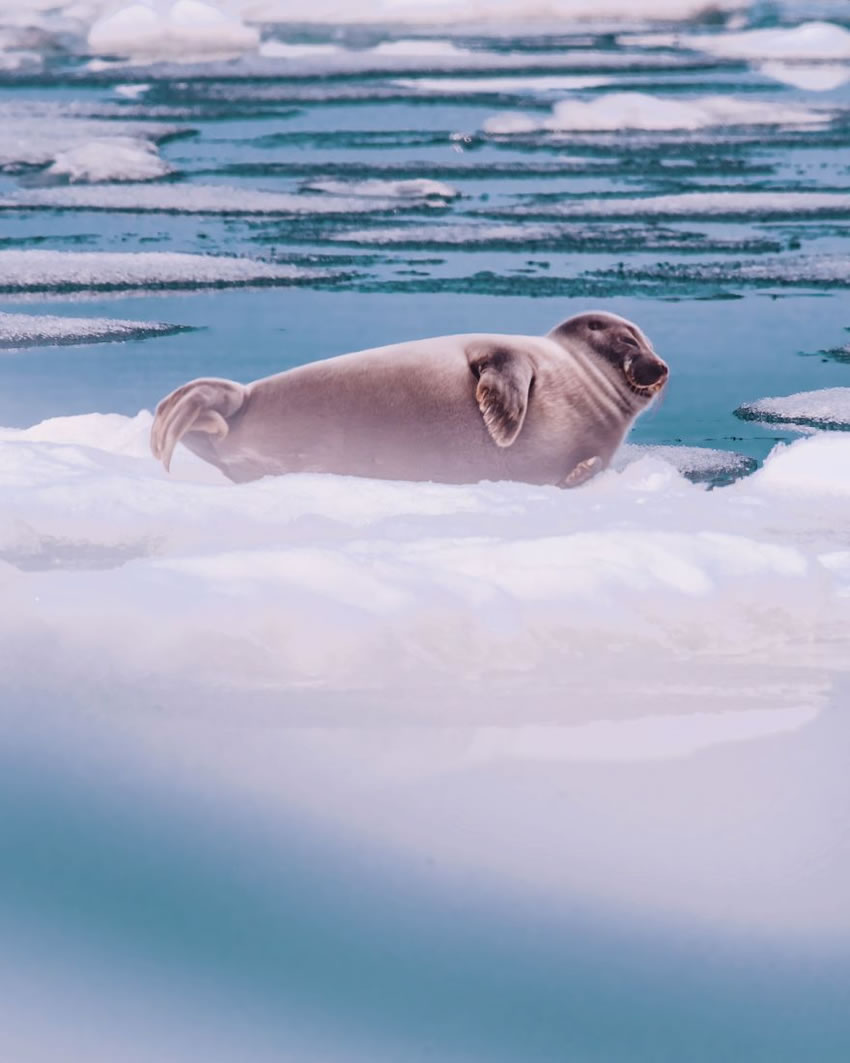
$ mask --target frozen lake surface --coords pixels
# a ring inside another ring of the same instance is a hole
[[[845,1063],[850,1056],[850,789],[847,773],[850,637],[850,15],[820,0],[703,4],[694,0],[390,1],[361,8],[324,0],[305,10],[284,0],[56,5],[0,5],[0,734],[0,928],[0,1052],[7,1059],[408,1061]],[[301,475],[234,486],[180,448],[169,478],[147,451],[152,408],[167,391],[197,375],[251,379],[337,353],[422,336],[469,331],[540,333],[591,306],[635,319],[672,369],[663,403],[640,419],[612,469],[574,493],[515,484],[429,485]]]

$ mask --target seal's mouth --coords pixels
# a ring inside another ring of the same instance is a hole
[[[630,357],[623,362],[623,370],[626,381],[632,391],[639,396],[650,398],[659,393],[667,383],[668,371],[666,364],[659,359],[643,360],[639,363],[642,380],[638,379],[635,370],[634,360]]]

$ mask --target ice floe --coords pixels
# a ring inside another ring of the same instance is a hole
[[[778,61],[771,61],[760,64],[759,71],[769,78],[807,91],[826,92],[840,87],[850,81],[850,64],[819,63],[813,64]]]
[[[55,161],[59,155],[76,151],[94,142],[124,139],[157,143],[184,131],[182,127],[162,123],[142,122],[127,122],[79,118],[72,113],[65,113],[54,107],[27,107],[12,104],[11,108],[0,106],[0,170],[47,165]]]
[[[494,216],[584,217],[613,218],[658,217],[721,217],[744,216],[763,217],[828,216],[841,217],[850,214],[850,194],[843,192],[755,191],[723,190],[707,192],[689,192],[658,196],[595,198],[532,204],[485,212]],[[831,265],[835,260],[826,259]]]
[[[304,270],[288,264],[274,264],[246,258],[167,252],[73,252],[46,250],[0,250],[0,292],[170,289],[216,287],[263,284],[286,284],[319,276],[318,271]]]
[[[660,97],[636,92],[606,94],[590,101],[564,100],[556,104],[551,115],[521,114],[509,113],[496,115],[486,120],[484,130],[492,134],[523,134],[536,131],[616,131],[628,129],[659,130],[695,130],[713,127],[734,126],[820,125],[830,121],[831,113],[810,108],[734,98],[729,96],[710,96],[687,100]]]
[[[133,0],[118,7],[93,23],[88,35],[89,49],[96,54],[138,58],[199,57],[216,57],[234,55],[255,50],[259,43],[259,31],[223,10],[220,5],[199,0],[176,0],[156,3],[151,0]]]
[[[753,420],[780,424],[797,425],[808,428],[850,431],[850,387],[836,387],[778,397],[770,397],[744,404],[735,411],[736,415],[746,420]],[[850,477],[845,488],[850,490]]]
[[[336,195],[384,199],[397,198],[402,200],[451,199],[458,197],[460,192],[444,182],[425,178],[418,178],[395,180],[386,179],[340,180],[327,178],[310,181],[304,184],[305,189]]]
[[[162,159],[155,144],[148,140],[128,137],[114,137],[89,141],[63,152],[58,152],[47,172],[53,175],[66,177],[71,183],[80,182],[144,181],[158,179],[174,172],[174,168]]]
[[[15,349],[23,347],[108,342],[170,334],[182,330],[181,326],[162,323],[104,318],[87,318],[9,313],[0,312],[0,349]]]
[[[782,59],[794,61],[850,59],[850,29],[834,23],[819,21],[810,21],[790,28],[782,27],[746,30],[739,32],[691,35],[683,35],[678,42],[721,57],[753,59]]]
[[[0,209],[19,208],[169,213],[241,215],[285,215],[375,213],[399,210],[401,196],[379,198],[355,194],[348,196],[336,195],[279,193],[225,185],[203,185],[186,183],[145,186],[112,184],[89,186],[20,189],[0,199]],[[434,202],[428,194],[416,200],[403,196],[406,206],[415,201],[425,206]]]

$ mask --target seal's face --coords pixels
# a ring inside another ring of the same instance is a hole
[[[606,312],[589,312],[570,318],[552,331],[552,337],[567,343],[572,339],[578,341],[595,356],[614,369],[621,378],[630,392],[648,401],[655,397],[663,388],[668,378],[668,367],[656,354],[648,340],[637,326],[623,318]]]

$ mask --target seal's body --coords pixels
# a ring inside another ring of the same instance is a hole
[[[152,431],[152,451],[168,466],[178,440],[237,482],[290,472],[325,472],[392,479],[464,482],[507,480],[574,486],[607,465],[634,420],[664,384],[668,371],[637,327],[611,314],[595,313],[572,318],[545,337],[481,334],[448,336],[377,348],[304,365],[245,386],[226,380],[196,380],[178,389],[159,403]]]

